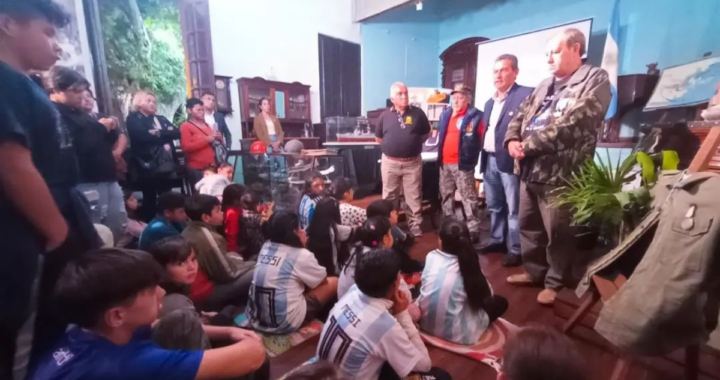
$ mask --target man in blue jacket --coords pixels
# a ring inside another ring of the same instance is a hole
[[[497,58],[493,69],[495,93],[485,104],[484,121],[487,128],[485,135],[482,152],[481,167],[488,210],[491,215],[491,241],[480,249],[481,253],[508,252],[502,264],[508,267],[521,265],[519,225],[519,179],[514,173],[514,160],[503,145],[508,126],[521,103],[532,93],[533,89],[516,84],[515,81],[519,71],[517,58],[513,55],[505,54]]]
[[[473,241],[479,240],[480,222],[477,216],[478,200],[474,174],[477,165],[482,144],[483,124],[483,113],[471,105],[472,101],[472,90],[465,87],[452,92],[452,107],[445,110],[440,117],[438,149],[438,164],[440,168],[440,192],[442,200],[442,208],[444,217],[454,217],[454,204],[456,189],[460,193],[467,222]]]

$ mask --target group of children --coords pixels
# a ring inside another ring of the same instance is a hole
[[[186,378],[209,379],[247,376],[257,379],[267,378],[268,369],[261,340],[253,331],[235,327],[235,317],[244,312],[252,330],[265,334],[289,334],[317,318],[325,322],[317,349],[318,359],[333,363],[343,377],[362,379],[399,379],[414,373],[426,379],[449,379],[447,372],[433,367],[427,349],[419,336],[421,331],[454,343],[470,345],[509,307],[506,299],[496,295],[483,274],[466,225],[454,219],[443,220],[439,232],[439,248],[429,253],[424,263],[411,258],[408,251],[414,239],[397,227],[397,214],[389,201],[375,201],[361,214],[350,203],[353,189],[345,178],[333,181],[331,192],[315,194],[306,229],[302,227],[301,205],[297,211],[273,211],[272,203],[260,207],[257,197],[237,183],[224,186],[222,197],[200,194],[189,197],[172,192],[159,196],[159,214],[144,229],[139,238],[139,252],[117,248],[92,251],[73,262],[64,272],[57,287],[57,300],[69,322],[75,325],[35,369],[33,379],[102,378]],[[128,208],[135,203],[129,196]]]

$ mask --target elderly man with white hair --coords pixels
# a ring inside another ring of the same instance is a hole
[[[397,207],[401,189],[405,199],[406,212],[411,233],[416,236],[422,236],[421,226],[422,220],[421,210],[422,206],[422,161],[421,157],[422,147],[430,132],[430,125],[427,117],[422,109],[409,105],[408,94],[408,88],[402,83],[398,82],[391,85],[390,96],[393,106],[381,114],[376,129],[376,140],[381,146],[382,153],[381,168],[381,173],[383,185],[383,198],[392,201]]]
[[[564,286],[575,286],[574,270],[579,262],[578,251],[575,237],[576,231],[571,225],[571,211],[567,208],[559,208],[552,204],[552,198],[558,191],[586,161],[593,159],[598,135],[611,99],[611,91],[607,71],[582,62],[587,40],[581,31],[571,28],[564,31],[550,40],[547,46],[547,61],[552,77],[544,80],[520,106],[507,131],[504,144],[516,162],[516,173],[520,175],[519,217],[521,252],[526,273],[508,277],[508,282],[520,285],[542,285],[545,289],[540,292],[537,299],[539,303],[548,305],[553,303],[559,290]]]

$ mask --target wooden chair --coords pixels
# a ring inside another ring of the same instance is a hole
[[[688,124],[691,130],[704,140],[688,169],[689,174],[703,171],[712,171],[720,173],[720,153],[718,149],[720,145],[720,121],[708,122],[695,121]],[[627,281],[627,277],[618,273],[610,278],[597,275],[592,277],[594,287],[590,290],[591,294],[582,302],[576,311],[563,326],[563,332],[568,335],[574,328],[600,300],[604,302],[612,298]],[[685,348],[685,380],[697,380],[700,372],[699,364],[700,356],[700,345],[694,345]],[[613,370],[610,380],[625,380],[634,359],[631,355],[621,353]]]

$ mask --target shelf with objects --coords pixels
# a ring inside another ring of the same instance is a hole
[[[337,150],[344,159],[347,176],[353,183],[356,190],[355,197],[360,199],[372,194],[379,193],[378,185],[380,178],[380,169],[377,163],[381,156],[380,146],[375,140],[375,127],[366,117],[326,117],[325,122],[325,138],[324,147]]]
[[[252,192],[264,203],[271,201],[275,203],[275,210],[295,210],[302,196],[305,186],[305,180],[314,172],[319,172],[324,177],[328,186],[335,178],[345,177],[344,158],[333,151],[317,152],[305,152],[298,154],[253,154],[248,151],[243,151],[236,154],[241,158],[243,177],[243,182],[248,191]]]
[[[259,77],[252,78],[239,78],[237,82],[240,100],[242,135],[246,137],[239,141],[243,150],[249,150],[249,146],[256,138],[253,125],[256,117],[261,114],[260,101],[264,99],[270,99],[271,114],[276,116],[284,133],[285,142],[295,138],[302,142],[305,149],[319,149],[319,139],[313,136],[312,128],[311,107],[310,86],[297,82],[282,82],[269,80]]]

